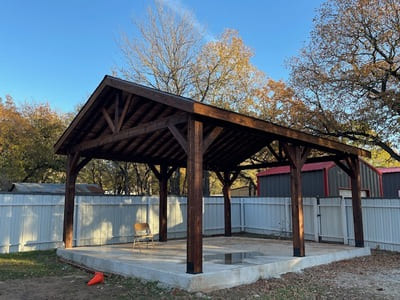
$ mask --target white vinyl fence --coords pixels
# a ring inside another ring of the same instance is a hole
[[[116,196],[77,196],[75,202],[74,243],[78,246],[131,242],[133,235],[133,223],[138,222],[149,222],[152,232],[158,235],[158,197]],[[49,249],[62,246],[62,235],[64,200],[64,195],[46,195],[0,194],[0,253]],[[275,235],[282,237],[291,237],[291,207],[289,198],[232,198],[232,231]],[[309,240],[338,242],[348,244],[354,244],[353,224],[351,199],[333,198],[304,198],[305,238]],[[362,199],[365,245],[375,248],[400,251],[400,199],[368,199]],[[222,197],[209,197],[204,199],[203,212],[203,233],[207,235],[222,234],[224,230],[224,210]],[[168,197],[168,238],[186,237],[186,197]]]

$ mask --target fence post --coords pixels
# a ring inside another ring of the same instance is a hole
[[[81,200],[80,197],[75,196],[76,199],[75,204],[75,210],[74,208],[75,214],[74,218],[76,226],[74,233],[75,237],[75,246],[80,246],[80,234],[81,230],[80,221],[80,214],[81,216],[80,209],[80,204]]]
[[[151,223],[150,225],[150,210],[151,206],[150,199],[151,201],[150,196],[146,196],[146,223],[148,223],[151,229],[152,230],[153,230],[152,225]]]
[[[314,232],[314,240],[315,242],[319,242],[319,224],[318,220],[319,214],[319,206],[318,204],[319,202],[317,198],[312,198],[313,206],[313,210]]]
[[[244,232],[245,231],[245,227],[244,212],[244,199],[242,198],[240,198],[240,222],[241,232]]]
[[[288,236],[291,231],[290,226],[290,211],[289,204],[290,198],[283,198],[285,199],[284,204],[285,202],[285,225],[286,235]]]
[[[348,237],[347,226],[347,222],[346,205],[346,201],[344,197],[342,195],[340,204],[341,208],[342,228],[343,236],[343,243],[345,244],[349,244]]]

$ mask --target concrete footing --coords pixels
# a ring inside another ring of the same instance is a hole
[[[141,278],[146,280],[157,281],[192,292],[197,291],[209,291],[252,283],[260,279],[275,277],[288,272],[296,272],[306,268],[361,256],[370,255],[370,248],[357,248],[341,245],[317,243],[310,242],[306,244],[306,256],[300,258],[292,256],[292,241],[237,237],[213,237],[203,239],[203,273],[194,275],[186,274],[186,240],[176,240],[165,243],[155,243],[154,247],[142,245],[141,249],[133,249],[131,244],[84,247],[80,247],[69,249],[58,249],[57,254],[61,257],[94,270]]]

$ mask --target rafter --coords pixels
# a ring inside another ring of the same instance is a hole
[[[116,132],[118,132],[120,131],[126,116],[127,112],[132,100],[133,96],[134,95],[130,94],[129,95],[125,101],[124,107],[122,111],[121,116],[120,115],[119,120],[116,127]]]
[[[290,164],[291,163],[287,160],[279,162],[267,162],[258,164],[238,166],[234,169],[238,170],[242,170],[259,169],[271,167],[286,166]],[[309,163],[324,162],[333,161],[337,163],[337,160],[341,160],[344,159],[344,156],[338,155],[330,155],[328,156],[314,157],[306,159],[305,163]]]
[[[78,145],[73,148],[73,152],[83,151],[94,148],[99,147],[111,143],[134,137],[153,132],[160,129],[165,128],[171,125],[182,123],[187,121],[187,116],[183,114],[172,115],[172,116],[139,125],[133,128],[127,129],[115,134],[104,136],[78,144]]]
[[[103,106],[102,111],[102,113],[109,127],[114,134],[116,132],[115,127],[113,122],[106,109]]]
[[[184,150],[187,155],[188,152],[187,141],[186,139],[181,133],[174,125],[175,124],[169,124],[168,127],[174,137],[178,142]]]
[[[221,133],[222,133],[223,129],[222,127],[215,127],[208,135],[204,140],[203,145],[203,153],[205,153],[209,147]]]

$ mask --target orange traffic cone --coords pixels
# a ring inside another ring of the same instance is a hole
[[[89,286],[94,285],[100,283],[104,283],[104,274],[101,272],[95,272],[95,276],[89,281],[87,285]]]

